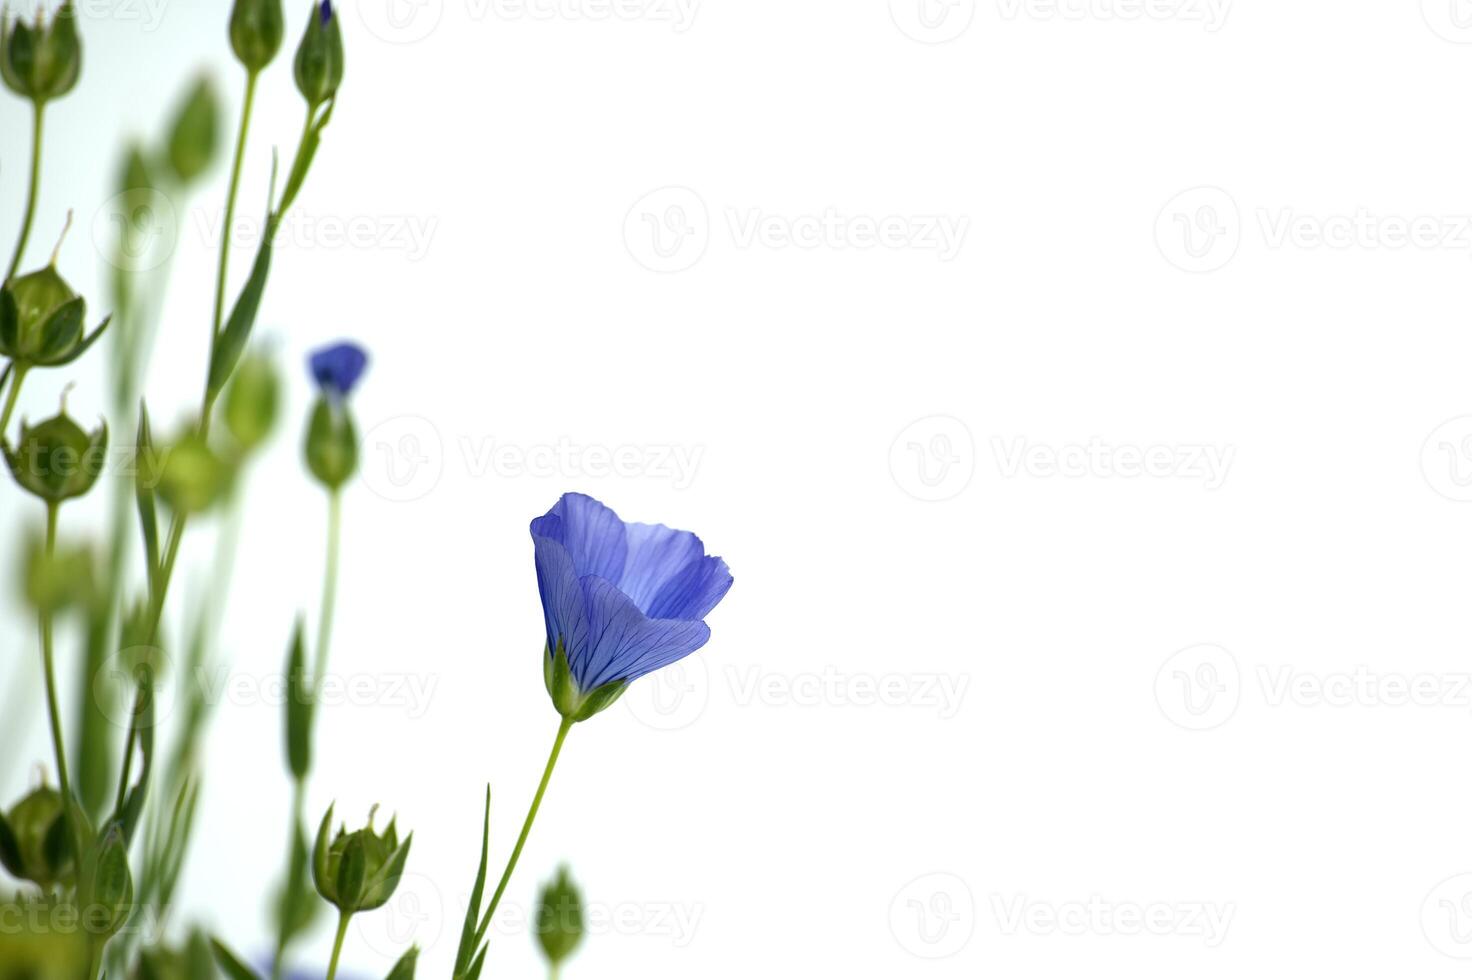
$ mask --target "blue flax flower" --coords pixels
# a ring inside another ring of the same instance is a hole
[[[366,370],[368,359],[366,351],[356,343],[342,342],[314,351],[310,358],[310,368],[313,376],[323,393],[337,400],[348,398]]]
[[[612,703],[629,682],[688,656],[709,641],[710,629],[702,620],[723,599],[734,580],[724,560],[708,556],[699,536],[660,525],[625,523],[609,508],[585,494],[566,494],[546,515],[531,522],[538,582],[546,622],[548,687],[560,712],[572,720],[583,720]]]

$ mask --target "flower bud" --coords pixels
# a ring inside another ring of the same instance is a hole
[[[238,365],[225,396],[223,411],[227,427],[246,452],[254,451],[268,438],[275,427],[279,412],[280,396],[280,381],[274,360],[264,353],[253,353],[245,357]]]
[[[79,77],[82,59],[81,47],[76,28],[76,12],[69,0],[58,11],[53,22],[48,26],[43,12],[38,12],[33,24],[29,25],[18,19],[12,24],[8,13],[0,13],[0,77],[12,91],[39,104],[65,95],[73,89]]]
[[[77,360],[102,335],[110,319],[106,320],[89,336],[84,336],[86,303],[61,276],[56,268],[57,255],[53,254],[51,263],[45,268],[9,281],[0,288],[0,354],[11,359],[21,368],[62,366]]]
[[[0,815],[0,862],[14,877],[32,882],[47,890],[70,879],[73,871],[71,840],[62,795],[53,788],[42,786],[17,803],[7,815]]]
[[[297,86],[312,110],[334,97],[341,83],[344,72],[344,53],[339,21],[330,0],[321,0],[320,4],[313,1],[307,27],[295,57],[294,72]]]
[[[399,884],[412,842],[412,834],[400,844],[394,822],[390,823],[383,835],[377,834],[372,827],[375,809],[366,828],[348,834],[344,825],[329,842],[329,832],[333,811],[330,806],[319,828],[312,860],[313,880],[319,894],[345,915],[376,909],[386,904]]]
[[[263,69],[274,59],[280,48],[284,37],[284,19],[281,0],[236,0],[230,22],[230,41],[235,55],[248,71],[254,73]]]
[[[167,447],[154,451],[153,459],[148,463],[150,474],[158,479],[157,493],[176,513],[197,514],[208,510],[226,493],[233,479],[231,467],[217,455],[204,438],[192,430]]]
[[[102,422],[98,430],[89,434],[67,415],[63,406],[61,413],[33,428],[23,424],[19,441],[15,448],[1,444],[6,461],[16,481],[27,491],[51,504],[56,504],[86,494],[95,483],[105,464],[108,439],[106,423]]]
[[[420,952],[417,946],[413,946],[404,953],[389,973],[386,980],[414,980],[418,958]]]
[[[48,555],[43,538],[38,534],[30,541],[24,575],[25,598],[31,607],[40,612],[56,613],[72,606],[87,604],[94,596],[94,569],[92,556],[86,547],[56,548]]]
[[[128,849],[121,828],[115,823],[108,832],[93,845],[82,865],[80,896],[83,928],[94,938],[104,942],[116,934],[126,922],[133,909],[134,887],[127,853]]]
[[[563,717],[574,722],[583,722],[608,709],[620,699],[630,684],[625,680],[615,680],[586,692],[580,689],[571,669],[565,641],[559,640],[557,649],[546,648],[544,656],[544,680],[554,706]]]
[[[206,76],[197,80],[180,109],[173,123],[169,140],[168,157],[171,168],[180,182],[189,183],[201,175],[211,164],[216,154],[218,145],[218,103],[212,85]]]
[[[559,869],[558,877],[544,887],[539,898],[536,922],[537,939],[549,962],[555,969],[576,950],[583,937],[584,925],[581,895],[572,880],[566,866]]]
[[[319,399],[312,413],[305,444],[305,456],[308,467],[313,476],[328,489],[336,491],[348,482],[356,472],[358,464],[358,440],[356,428],[348,408],[325,397]]]

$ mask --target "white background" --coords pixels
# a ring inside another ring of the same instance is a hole
[[[261,318],[293,380],[286,431],[250,479],[248,516],[221,654],[239,687],[213,719],[205,805],[183,910],[255,955],[270,943],[264,898],[277,877],[288,806],[276,707],[248,694],[278,670],[295,613],[316,614],[325,506],[298,463],[307,350],[344,335],[367,343],[375,362],[357,400],[366,470],[349,492],[334,673],[378,693],[325,711],[310,807],[360,818],[377,801],[417,833],[406,899],[355,928],[345,963],[381,976],[416,921],[426,976],[445,976],[474,868],[483,784],[495,785],[493,865],[508,853],[556,726],[540,680],[541,624],[526,524],[568,488],[592,492],[629,517],[696,529],[737,575],[706,650],[574,733],[510,895],[521,906],[564,859],[606,920],[567,977],[909,976],[1464,975],[1472,941],[1472,809],[1469,598],[1472,594],[1472,183],[1472,10],[1456,0],[1354,2],[755,0],[608,7],[417,0],[396,23],[379,0],[343,11],[349,69],[336,117],[281,250]],[[54,110],[32,267],[72,206],[80,219],[63,252],[64,272],[98,299],[104,269],[91,237],[125,135],[155,136],[189,73],[210,65],[235,114],[242,82],[225,45],[226,3],[114,1],[88,11],[84,85]],[[223,177],[219,167],[183,211],[174,287],[148,390],[156,419],[181,420],[200,386]],[[293,147],[301,112],[284,57],[266,78],[241,201],[243,219],[260,211],[272,146]],[[0,230],[18,225],[26,143],[24,106],[0,100]],[[99,355],[27,386],[25,412],[48,415],[65,380],[79,415],[103,406]],[[3,797],[19,796],[48,756],[37,695],[1,726],[27,725],[22,754],[7,742]],[[36,691],[34,634],[9,597],[7,677]],[[538,976],[534,943],[513,922],[496,942],[488,975]],[[211,561],[208,530],[192,538],[174,608],[202,591]],[[7,543],[38,515],[12,487],[0,491]],[[65,511],[66,533],[101,518],[101,496]],[[421,706],[388,692],[409,678],[433,691]],[[618,447],[634,447],[622,476],[596,467]],[[945,251],[925,231],[941,222],[965,233]],[[660,462],[672,450],[699,461],[685,472]],[[324,936],[302,958],[326,963]]]

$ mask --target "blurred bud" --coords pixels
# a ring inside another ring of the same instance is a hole
[[[152,189],[153,183],[144,149],[140,143],[135,141],[130,143],[125,154],[118,190],[121,194],[131,191]]]
[[[574,952],[582,940],[584,932],[583,910],[581,896],[570,876],[569,870],[565,866],[560,868],[557,877],[544,887],[539,898],[536,923],[537,939],[550,964],[555,968]]]
[[[108,440],[108,433],[105,420],[94,433],[88,433],[67,415],[64,407],[56,417],[31,428],[23,423],[18,444],[13,450],[8,444],[0,444],[7,463],[16,481],[27,491],[51,504],[56,504],[85,494],[92,488],[105,465]]]
[[[333,9],[331,0],[312,3],[306,30],[295,56],[294,70],[297,87],[313,110],[334,97],[342,81],[344,70],[344,55],[339,18]]]
[[[0,862],[13,877],[32,882],[47,890],[70,879],[73,872],[71,838],[65,816],[63,798],[57,790],[43,785],[17,803],[7,815],[0,815]]]
[[[121,828],[115,825],[97,841],[83,863],[82,890],[84,899],[82,903],[83,927],[90,935],[103,941],[113,936],[123,927],[132,911],[134,888],[128,861],[127,848]]]
[[[235,0],[229,31],[232,48],[239,61],[252,73],[261,71],[275,58],[282,44],[285,29],[281,0]]]
[[[313,710],[313,691],[307,676],[303,622],[298,619],[289,651],[286,673],[287,691],[285,724],[288,769],[298,782],[306,779],[311,769],[311,730]]]
[[[280,381],[278,369],[273,359],[264,353],[255,352],[247,355],[238,365],[226,394],[223,408],[224,418],[228,429],[246,452],[254,451],[269,437],[277,422],[280,400]]]
[[[358,435],[351,414],[346,405],[324,396],[319,399],[311,416],[305,446],[305,456],[309,470],[317,480],[330,490],[338,490],[355,474],[358,464]]]
[[[0,287],[0,354],[11,359],[21,368],[62,366],[77,360],[101,335],[108,325],[107,319],[89,336],[84,336],[86,303],[61,276],[55,267],[61,246],[59,242],[49,265],[42,269],[11,280]],[[67,228],[72,220],[68,214]]]
[[[140,461],[140,476],[146,467],[158,480],[157,493],[176,513],[197,514],[209,509],[225,494],[234,478],[231,467],[217,455],[197,432],[191,430],[166,448],[151,453],[152,459],[146,464]]]
[[[28,547],[24,579],[26,601],[39,612],[56,613],[72,606],[88,604],[94,595],[93,563],[92,554],[84,547],[56,549],[54,554],[48,555],[43,537],[36,535]]]
[[[175,175],[181,182],[188,183],[200,176],[212,164],[218,148],[218,103],[210,79],[201,76],[194,84],[175,118],[170,132],[168,154],[170,164]]]
[[[80,75],[82,55],[73,5],[69,0],[57,12],[54,20],[48,27],[43,10],[38,10],[34,21],[29,25],[19,19],[12,22],[8,11],[0,14],[0,78],[16,94],[39,103],[62,97],[72,90]]]
[[[196,929],[182,946],[177,948],[160,945],[151,947],[140,952],[137,965],[132,975],[132,980],[214,980],[218,975],[208,938],[200,931]]]
[[[328,839],[334,808],[329,808],[319,828],[312,860],[313,880],[319,894],[346,915],[376,909],[387,903],[399,884],[412,843],[412,834],[400,845],[393,820],[381,836],[372,827],[374,812],[370,812],[368,827],[349,834],[343,826],[334,838]]]

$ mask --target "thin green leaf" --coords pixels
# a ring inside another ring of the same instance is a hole
[[[212,938],[210,942],[216,961],[231,980],[259,980],[261,979],[218,939]]]

